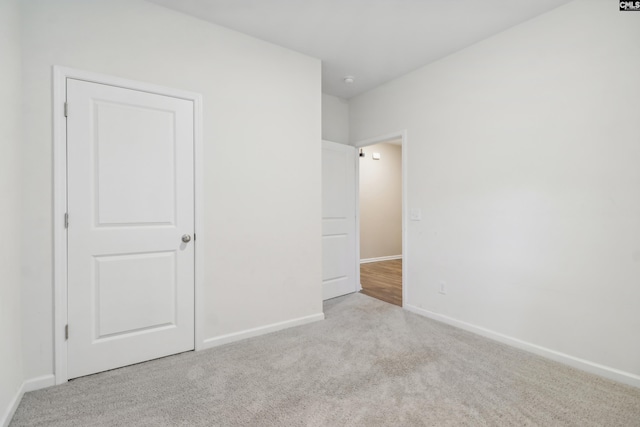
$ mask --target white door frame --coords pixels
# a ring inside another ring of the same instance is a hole
[[[53,66],[53,240],[54,246],[53,250],[54,328],[54,364],[55,384],[61,384],[68,381],[67,363],[67,342],[65,336],[65,327],[67,323],[67,284],[68,280],[67,261],[67,230],[65,224],[65,215],[67,211],[67,132],[65,112],[66,90],[66,79],[70,78],[184,99],[194,103],[194,211],[195,215],[194,224],[195,266],[195,299],[194,303],[195,315],[194,321],[195,331],[194,342],[195,350],[203,349],[203,323],[204,315],[202,305],[204,270],[203,250],[204,246],[203,200],[202,111],[202,98],[200,94],[163,87],[147,83],[58,66]],[[68,106],[71,112],[74,106]]]
[[[407,203],[408,150],[407,131],[403,130],[363,140],[358,141],[353,145],[358,149],[368,146],[393,140],[401,139],[402,153],[402,300],[403,308],[406,308],[407,304],[408,288],[409,284],[407,277],[408,254],[407,221],[406,217],[408,212]],[[362,289],[360,282],[360,207],[359,188],[360,162],[356,162],[356,169],[356,255],[357,269],[356,278],[358,286]]]

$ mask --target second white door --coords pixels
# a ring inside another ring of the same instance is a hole
[[[323,141],[322,146],[322,239],[323,261],[323,299],[328,299],[355,292],[360,288],[357,284],[356,237],[356,183],[355,178],[356,164],[356,151],[354,147],[327,141]]]
[[[192,101],[141,91],[67,78],[68,116],[67,120],[68,180],[68,321],[69,327],[67,367],[69,379],[194,349],[194,110]]]

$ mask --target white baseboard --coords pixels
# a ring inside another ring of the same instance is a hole
[[[45,388],[55,385],[55,375],[49,374],[50,375],[45,375],[27,380],[23,384],[25,394],[27,392],[28,392]]]
[[[22,398],[24,394],[24,383],[23,383],[10,403],[5,412],[0,420],[0,426],[4,427],[8,427]]]
[[[0,426],[4,427],[8,427],[23,397],[24,393],[55,385],[55,379],[54,375],[46,375],[43,376],[24,381],[13,398],[4,414],[0,420]]]
[[[404,257],[401,255],[394,255],[392,256],[388,256],[373,258],[361,259],[360,262],[362,264],[367,263],[371,263],[376,262],[394,260],[401,259]]]
[[[586,360],[553,350],[505,335],[491,330],[436,313],[411,305],[404,305],[404,308],[409,311],[426,317],[485,337],[538,355],[570,366],[580,370],[584,371],[632,386],[640,388],[640,376]]]
[[[324,313],[319,313],[317,314],[289,320],[233,333],[206,339],[199,348],[202,350],[254,337],[289,328],[306,324],[317,321],[324,320]]]

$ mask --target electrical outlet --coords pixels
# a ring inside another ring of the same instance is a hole
[[[447,293],[447,289],[446,282],[444,281],[440,281],[439,284],[439,293],[443,295],[446,295]]]

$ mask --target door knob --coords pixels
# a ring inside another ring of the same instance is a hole
[[[187,234],[186,234],[182,236],[182,241],[185,243],[187,243],[191,241],[191,236]]]

